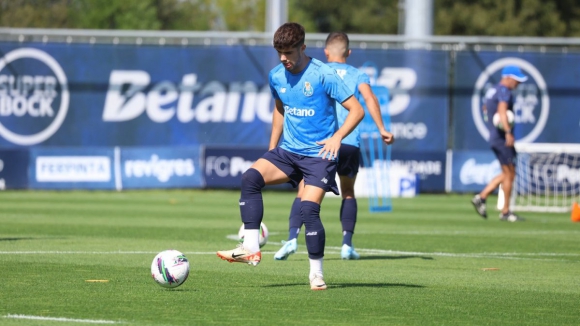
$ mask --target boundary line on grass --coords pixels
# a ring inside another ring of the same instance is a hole
[[[358,252],[370,255],[385,255],[383,254],[400,255],[433,256],[448,257],[481,258],[492,258],[521,259],[539,257],[580,257],[580,253],[519,253],[515,252],[507,253],[488,252],[480,253],[457,253],[435,252],[427,252],[405,251],[393,250],[375,249],[355,248]],[[0,255],[36,255],[53,254],[57,255],[64,254],[102,255],[121,254],[131,255],[140,254],[146,254],[153,255],[159,253],[154,251],[0,251]],[[187,255],[215,255],[216,251],[206,252],[182,252]],[[335,254],[340,253],[341,247],[326,247],[328,254]],[[263,251],[264,254],[276,253],[273,251]],[[297,254],[307,254],[307,252],[298,251]]]
[[[17,315],[9,314],[4,316],[4,318],[18,319],[37,320],[49,321],[68,322],[86,323],[99,324],[113,324],[122,323],[116,321],[106,320],[102,320],[80,319],[75,319],[59,317],[45,317],[41,316],[21,315]]]

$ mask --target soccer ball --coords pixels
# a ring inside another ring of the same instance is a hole
[[[267,242],[269,233],[267,228],[265,224],[261,223],[260,227],[259,238],[259,244],[260,248],[264,246]],[[241,243],[244,239],[244,224],[242,224],[239,230],[238,235]]]
[[[504,130],[503,126],[501,124],[500,117],[498,113],[496,112],[493,117],[493,119],[492,121],[494,126],[499,129],[502,130]],[[513,127],[515,119],[515,117],[513,111],[509,110],[506,111],[506,112],[508,120],[510,127]]]
[[[185,282],[189,274],[189,262],[183,253],[176,250],[165,250],[156,255],[151,264],[151,273],[154,280],[163,287],[170,288],[174,288],[179,286]]]

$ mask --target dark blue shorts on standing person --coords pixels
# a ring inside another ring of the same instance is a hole
[[[262,158],[267,160],[273,164],[287,175],[290,179],[289,183],[295,188],[303,178],[306,185],[310,185],[318,187],[328,192],[331,191],[338,196],[339,194],[335,178],[337,167],[337,162],[317,157],[312,157],[296,154],[278,147],[265,153]]]
[[[350,178],[354,178],[357,174],[359,170],[360,162],[360,148],[358,147],[346,144],[342,144],[339,152],[338,159],[337,172],[339,176],[346,176]]]
[[[516,161],[516,152],[515,147],[509,147],[504,144],[496,143],[498,144],[493,144],[492,143],[491,148],[501,165],[508,165],[512,164],[515,165]]]

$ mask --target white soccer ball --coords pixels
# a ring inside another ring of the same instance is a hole
[[[261,223],[260,227],[259,238],[259,243],[260,247],[263,247],[267,242],[269,234],[268,230],[265,224]],[[242,224],[239,230],[238,235],[241,243],[244,239],[244,224]]]
[[[496,112],[493,117],[493,119],[492,121],[494,126],[499,129],[502,130],[504,130],[503,126],[501,124],[500,117],[498,113]],[[509,127],[513,127],[515,120],[515,116],[512,110],[507,110],[506,113],[509,125],[511,126]]]
[[[176,250],[165,250],[156,255],[151,264],[151,273],[154,280],[163,287],[172,288],[178,287],[187,280],[189,273],[189,262],[183,253]]]

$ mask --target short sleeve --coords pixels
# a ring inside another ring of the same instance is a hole
[[[275,100],[280,100],[279,96],[278,95],[274,85],[273,75],[271,72],[269,75],[269,85],[272,96]]]
[[[343,103],[345,101],[354,94],[347,86],[334,70],[331,72],[327,72],[322,75],[322,83],[325,90],[328,95],[339,103]]]
[[[510,90],[502,87],[499,91],[497,96],[499,102],[503,102],[510,103],[512,99],[512,94]]]

